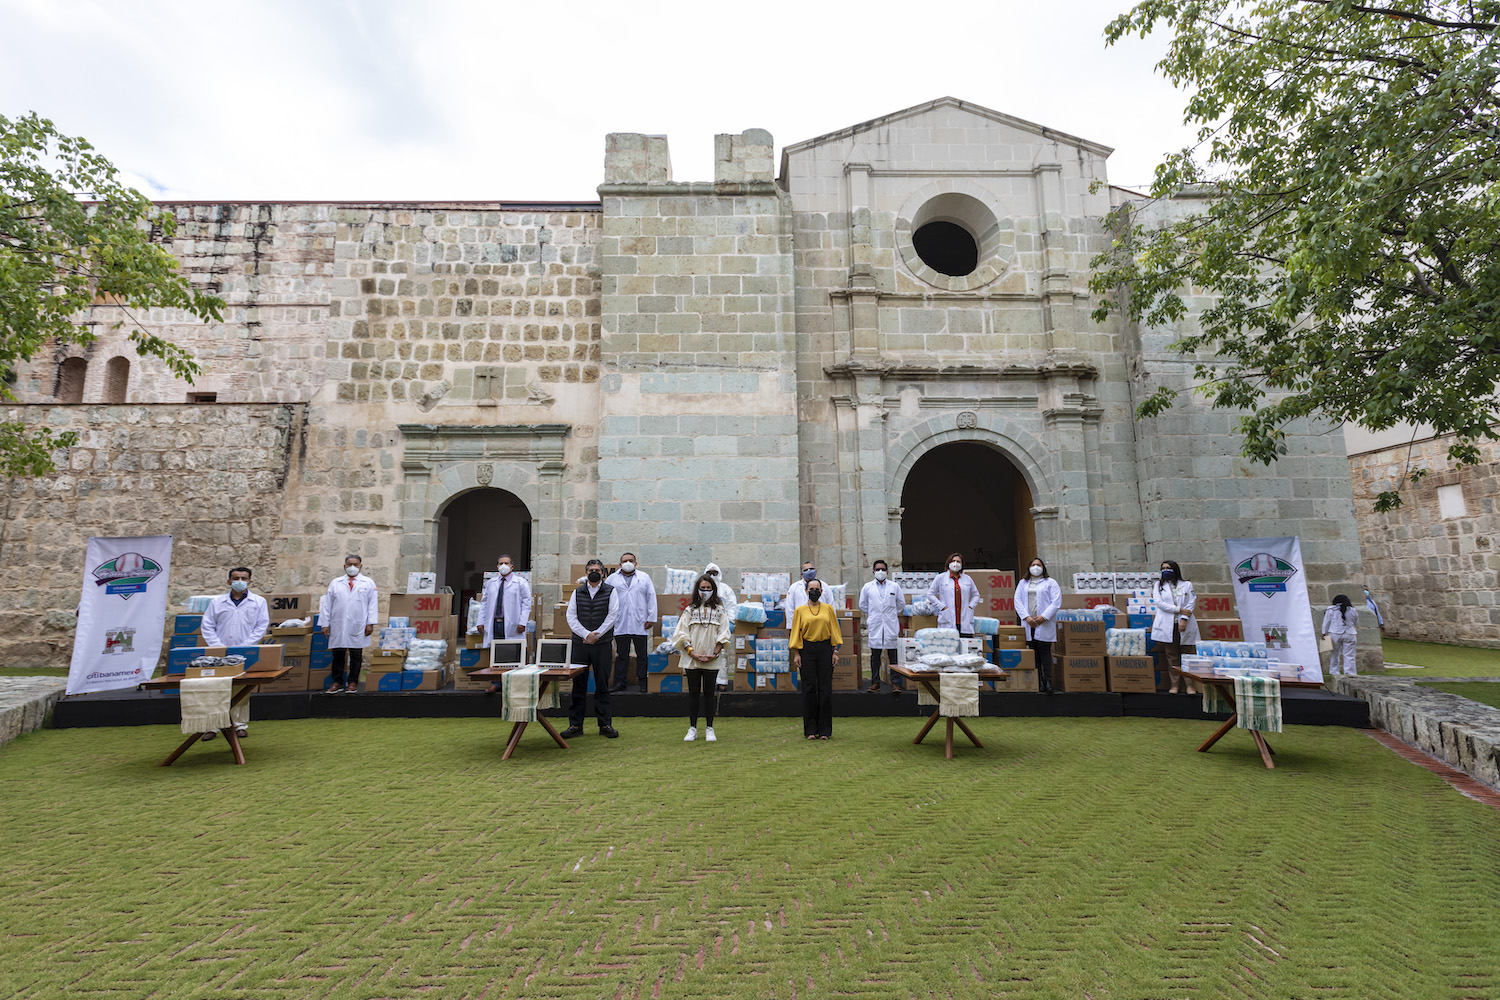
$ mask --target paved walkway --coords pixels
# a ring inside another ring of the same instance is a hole
[[[0,745],[43,726],[56,703],[61,698],[66,686],[66,679],[61,677],[39,676],[35,677],[0,677]]]

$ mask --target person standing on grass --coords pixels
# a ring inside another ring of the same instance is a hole
[[[205,647],[234,647],[260,644],[270,625],[267,601],[262,597],[249,592],[252,571],[246,567],[236,567],[228,573],[229,593],[215,596],[202,616],[200,629]],[[231,706],[231,721],[235,726],[237,738],[245,738],[248,733],[250,698],[246,697]],[[205,741],[218,735],[213,730],[202,734]]]
[[[721,671],[728,669],[728,651],[734,625],[721,598],[715,580],[707,574],[701,574],[695,583],[693,600],[681,613],[671,641],[684,657],[683,666],[689,701],[690,724],[684,742],[696,741],[700,706],[705,716],[707,742],[716,742],[714,724],[717,679]]]
[[[837,617],[832,607],[822,601],[823,583],[815,577],[806,586],[808,603],[798,608],[793,615],[789,641],[794,665],[798,670],[804,705],[804,737],[810,740],[827,740],[831,738],[833,669],[837,665],[842,635]]]
[[[599,733],[607,738],[617,738],[619,734],[612,725],[609,684],[611,639],[619,613],[618,593],[603,580],[604,566],[600,560],[591,558],[586,565],[585,582],[570,595],[565,616],[573,635],[571,661],[574,665],[585,664],[590,667],[573,680],[569,713],[569,728],[562,734],[565,739],[582,734],[590,673],[595,681],[594,702]]]
[[[355,554],[345,558],[345,573],[331,581],[321,601],[320,617],[331,654],[332,682],[327,694],[356,692],[364,652],[378,619],[378,590],[373,580],[362,574],[362,559]]]
[[[896,645],[901,629],[899,615],[904,608],[904,598],[900,587],[888,578],[888,563],[882,559],[876,559],[872,565],[874,579],[863,586],[858,599],[858,605],[864,617],[870,649],[870,683],[866,693],[878,692],[880,685],[881,662],[883,652],[889,665],[896,664]],[[899,694],[902,686],[900,675],[892,672],[890,676],[891,694]]]
[[[1359,610],[1354,608],[1346,595],[1337,595],[1332,604],[1326,609],[1321,631],[1323,636],[1332,640],[1332,649],[1329,664],[1329,675],[1341,674],[1356,676],[1356,644]]]

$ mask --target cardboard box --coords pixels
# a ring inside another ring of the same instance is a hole
[[[907,618],[907,627],[908,633],[914,635],[916,631],[925,628],[934,628],[938,627],[938,618],[935,616],[926,616],[914,615]]]
[[[1156,674],[1154,658],[1147,656],[1116,656],[1106,658],[1108,688],[1110,692],[1125,693],[1154,693],[1156,689]]]
[[[684,691],[685,678],[679,673],[654,673],[648,674],[648,693],[680,693]]]
[[[1057,622],[1058,639],[1063,653],[1070,656],[1104,656],[1106,649],[1106,630],[1109,623],[1102,621],[1084,621],[1080,622]]]
[[[1230,594],[1213,594],[1197,593],[1195,603],[1195,614],[1202,618],[1213,619],[1228,619],[1235,618],[1237,609],[1234,596]]]
[[[1113,594],[1064,594],[1061,598],[1061,609],[1078,610],[1089,609],[1105,605],[1112,605],[1124,609],[1123,599],[1120,604],[1115,604]]]
[[[203,616],[199,614],[177,614],[174,619],[174,634],[195,634],[201,632],[201,621]]]
[[[318,612],[318,596],[307,594],[278,594],[266,596],[270,620],[274,624],[290,619],[310,619]]]
[[[736,621],[734,625],[734,635],[739,636],[756,636],[761,632],[762,625],[758,623]]]
[[[214,666],[196,667],[188,664],[183,673],[184,678],[198,678],[231,677],[238,676],[246,670],[244,666]]]
[[[851,661],[850,657],[840,656],[840,663],[833,668],[832,689],[836,691],[851,691],[860,689],[861,666],[857,660]]]
[[[255,645],[234,647],[185,647],[168,650],[167,674],[183,674],[192,659],[207,656],[220,657],[233,654],[246,657],[245,671],[278,670],[283,664],[283,651],[280,645]]]
[[[372,668],[364,673],[365,690],[372,692],[376,691],[388,693],[425,690],[437,690],[446,685],[448,679],[446,670],[424,671],[380,670]]]
[[[290,658],[283,657],[283,666],[288,667],[289,672],[276,680],[259,686],[255,693],[270,693],[303,692],[307,690],[309,677],[308,661],[306,657]]]
[[[751,670],[736,669],[732,679],[732,691],[744,693],[754,692],[757,674]]]
[[[1026,648],[1025,628],[1020,626],[1001,625],[996,635],[987,637],[992,641],[993,649],[1003,649],[1007,648],[1018,649]]]
[[[1242,625],[1240,619],[1203,619],[1199,618],[1198,623],[1201,638],[1206,640],[1245,641]],[[1264,636],[1255,636],[1252,641],[1264,641]]]
[[[1015,571],[1010,570],[971,568],[966,571],[974,582],[977,589],[982,596],[999,595],[1013,596],[1017,584]]]
[[[659,617],[663,615],[679,615],[692,601],[692,595],[680,595],[658,594],[657,608]]]
[[[996,651],[995,664],[1006,670],[1036,670],[1035,652],[1028,648],[1023,649],[1002,649]]]
[[[366,650],[365,665],[372,670],[402,670],[406,659],[406,651],[380,651],[372,647]]]
[[[430,618],[452,616],[453,612],[452,604],[453,594],[391,594],[388,616],[417,618],[422,617]]]
[[[169,638],[169,649],[203,647],[203,642],[201,634],[197,632],[174,634]]]
[[[1026,667],[1007,668],[1006,676],[992,681],[981,681],[981,691],[985,691],[985,685],[989,684],[989,690],[1012,693],[1019,692],[1039,692],[1038,672],[1034,666]]]
[[[1054,686],[1060,690],[1070,693],[1085,692],[1104,692],[1108,691],[1105,661],[1104,655],[1090,656],[1069,655],[1054,659]]]
[[[332,675],[330,669],[314,669],[310,663],[308,671],[306,689],[311,692],[322,692],[332,685]],[[367,679],[367,671],[363,671],[361,676]]]
[[[309,657],[312,652],[312,636],[310,628],[298,634],[288,634],[283,630],[273,627],[268,638],[270,644],[280,644],[283,648],[283,657],[295,657],[302,658]]]

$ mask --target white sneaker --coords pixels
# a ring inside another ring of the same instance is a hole
[[[705,740],[708,742],[716,742],[716,736],[713,727],[709,726],[706,730]]]
[[[697,734],[697,730],[696,726],[690,726],[684,739],[684,742],[691,742],[696,740]]]

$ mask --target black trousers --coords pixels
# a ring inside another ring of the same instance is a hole
[[[896,653],[895,649],[887,650],[872,648],[870,652],[870,676],[872,685],[880,681],[880,672],[883,652],[886,654],[886,663],[893,666],[896,662]],[[894,672],[890,673],[890,683],[893,690],[903,688],[902,678]]]
[[[1053,686],[1052,669],[1053,663],[1052,652],[1053,642],[1032,639],[1027,642],[1028,647],[1033,650],[1038,673],[1039,691],[1044,692],[1050,692]]]
[[[357,684],[362,666],[363,648],[336,648],[331,651],[331,669],[333,682],[338,685],[351,684]],[[347,657],[347,682],[346,679],[346,655]]]
[[[805,642],[800,652],[799,684],[803,695],[804,709],[804,736],[831,736],[832,712],[833,643],[827,640]]]
[[[584,722],[588,690],[588,679],[591,674],[595,682],[594,701],[595,714],[600,727],[612,725],[609,686],[610,656],[611,645],[607,637],[602,637],[590,646],[575,635],[572,642],[572,664],[589,664],[590,670],[580,674],[573,682],[569,711],[570,726],[581,728]]]
[[[716,685],[718,668],[708,669],[700,669],[695,667],[684,670],[688,693],[690,724],[696,727],[701,708],[706,718],[706,726],[712,727],[715,714],[715,703],[717,698]]]
[[[615,657],[614,668],[614,682],[617,686],[629,684],[629,655],[633,644],[637,665],[637,684],[642,687],[646,686],[648,670],[648,656],[647,635],[624,635],[616,634],[614,638]]]

